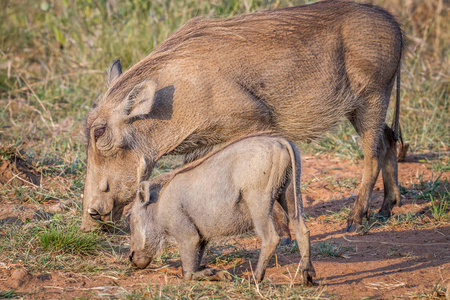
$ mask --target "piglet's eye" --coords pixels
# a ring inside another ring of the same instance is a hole
[[[105,127],[101,127],[103,128],[96,128],[94,131],[94,135],[95,139],[96,139],[103,135],[105,131]]]

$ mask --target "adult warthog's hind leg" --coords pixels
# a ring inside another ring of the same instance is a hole
[[[401,199],[399,187],[398,182],[398,168],[397,153],[396,144],[393,138],[393,132],[389,126],[385,124],[384,131],[384,137],[385,151],[382,163],[382,173],[384,188],[384,200],[381,208],[377,214],[377,217],[386,218],[390,217],[393,208],[395,204],[401,205]]]
[[[382,105],[382,103],[389,103],[383,97],[374,93],[371,97],[367,96],[360,100],[366,102],[364,109],[356,110],[349,119],[362,139],[362,144],[364,156],[364,171],[358,197],[349,216],[346,231],[352,231],[353,224],[361,225],[364,216],[368,216],[370,200],[374,186],[381,168],[386,149],[384,141],[384,124],[387,109],[387,105]]]

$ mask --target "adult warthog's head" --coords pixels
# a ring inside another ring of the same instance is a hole
[[[157,252],[162,246],[164,242],[164,234],[161,230],[156,218],[157,203],[160,186],[153,186],[147,181],[143,181],[139,186],[136,197],[137,198],[134,202],[130,211],[129,219],[130,229],[130,253],[129,258],[132,264],[138,268],[145,268],[151,261]]]
[[[87,119],[86,127],[87,143],[87,172],[85,184],[83,203],[83,218],[81,229],[87,231],[97,227],[103,222],[118,220],[122,214],[123,208],[134,199],[139,182],[149,178],[154,164],[154,151],[147,146],[152,143],[151,136],[147,134],[148,129],[141,121],[151,110],[157,87],[156,81],[147,80],[131,86],[127,90],[124,86],[125,93],[112,93],[110,88],[97,107],[91,111]],[[120,61],[116,61],[111,68],[109,75],[109,84],[117,80],[121,74],[121,66]]]

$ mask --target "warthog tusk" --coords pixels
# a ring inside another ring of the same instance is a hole
[[[92,215],[96,215],[99,214],[96,210],[89,208],[88,211],[88,213]]]

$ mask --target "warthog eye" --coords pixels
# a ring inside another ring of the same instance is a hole
[[[103,135],[105,131],[105,127],[100,127],[102,128],[96,128],[94,131],[94,135],[95,139],[96,139]]]

